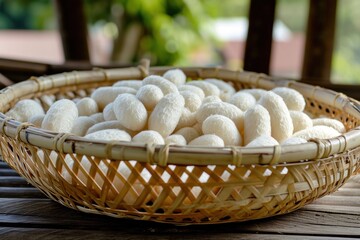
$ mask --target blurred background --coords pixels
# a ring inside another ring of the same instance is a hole
[[[87,23],[91,62],[95,64],[104,64],[113,63],[126,64],[138,62],[143,57],[151,59],[152,65],[202,66],[221,65],[236,70],[242,68],[248,24],[249,0],[99,0],[84,0]],[[55,64],[62,64],[64,60],[61,39],[57,24],[54,2],[47,0],[30,1],[26,0],[0,0],[0,58],[4,58],[33,61]],[[304,51],[305,37],[309,7],[309,0],[278,0],[277,5],[273,33],[273,43],[270,68],[270,75],[296,78],[300,77]],[[335,48],[333,52],[331,78],[332,83],[353,84],[360,83],[360,23],[357,12],[360,7],[360,0],[343,0],[338,2],[336,17],[336,27]]]

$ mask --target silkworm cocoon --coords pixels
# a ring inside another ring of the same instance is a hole
[[[262,106],[260,105],[255,105],[255,106],[251,108],[245,112],[244,121],[244,144],[246,145],[248,144],[255,139],[261,136],[271,136],[271,124],[269,112]]]
[[[218,87],[211,83],[199,80],[197,81],[191,81],[186,83],[186,85],[190,85],[198,87],[202,89],[206,97],[207,96],[212,96],[210,95],[220,96],[220,91]]]
[[[218,136],[222,139],[223,139],[225,146],[238,146],[242,144],[242,138],[236,126],[232,120],[227,117],[220,115],[211,115],[203,122],[202,127],[202,132],[205,134],[214,134]]]
[[[175,134],[168,136],[165,140],[165,144],[173,145],[184,146],[187,144],[186,140],[182,135],[176,134]]]
[[[87,94],[85,90],[83,89],[78,89],[80,90],[76,90],[76,95],[80,97],[81,98],[83,98],[87,96]]]
[[[283,98],[289,110],[299,111],[303,111],[305,107],[306,103],[304,97],[297,91],[293,89],[285,87],[278,87],[271,90],[271,91],[277,94]]]
[[[178,87],[178,90],[181,92],[186,91],[190,91],[198,95],[202,101],[204,99],[205,95],[204,91],[200,88],[192,85],[182,85]]]
[[[66,98],[71,99],[75,98],[75,96],[76,96],[74,92],[68,91],[69,92],[65,92],[65,94]]]
[[[308,141],[308,140],[316,138],[319,139],[327,139],[339,136],[340,135],[342,135],[339,132],[331,127],[318,125],[296,132],[293,136],[293,137],[297,137],[302,138]]]
[[[297,137],[292,137],[290,138],[289,138],[282,142],[281,145],[293,145],[305,143],[308,142],[305,139]]]
[[[185,127],[183,128],[182,128],[175,132],[176,135],[181,135],[185,138],[186,142],[189,142],[196,138],[200,136],[199,132],[193,128],[191,127]]]
[[[113,84],[113,87],[127,87],[132,88],[136,90],[140,89],[140,88],[142,85],[142,81],[140,80],[123,80],[119,81]]]
[[[183,108],[181,116],[178,123],[176,127],[176,129],[180,129],[184,127],[190,127],[196,124],[196,114],[195,112],[191,112],[189,109],[185,108]]]
[[[196,94],[194,92],[188,91],[180,91],[180,94],[184,97],[185,103],[185,108],[188,108],[191,112],[195,112],[201,106],[202,102],[201,98]]]
[[[205,119],[211,115],[222,115],[227,117],[231,119],[235,124],[240,132],[242,132],[243,128],[244,115],[242,111],[240,109],[233,105],[225,102],[211,102],[209,103],[203,104],[198,110],[196,113],[196,118],[198,122],[202,124]]]
[[[273,92],[269,91],[263,95],[259,101],[259,104],[266,108],[270,114],[271,124],[271,132],[272,136],[279,142],[281,142],[291,136],[293,132],[293,125],[291,117],[288,109],[283,99],[278,95]]]
[[[98,113],[96,113],[89,116],[91,118],[97,123],[102,122],[106,121],[105,120],[102,112]]]
[[[55,94],[56,100],[67,99],[66,95],[64,93],[60,92],[61,93],[57,93],[56,96]]]
[[[47,112],[43,120],[42,125],[41,127],[47,130],[58,132],[62,132],[67,133],[71,132],[71,130],[74,124],[75,120],[78,116],[78,110],[75,103],[70,100],[66,99],[63,99],[56,101],[50,108]]]
[[[145,107],[134,95],[130,94],[120,94],[115,100],[113,104],[113,109],[116,117],[121,124],[125,127],[129,129],[134,131],[138,131],[144,129],[147,121],[148,115]]]
[[[159,145],[165,144],[163,137],[156,131],[150,130],[145,130],[147,131],[143,131],[134,136],[132,140],[134,142],[148,144],[161,144]]]
[[[88,129],[86,134],[88,134],[99,131],[109,129],[116,129],[125,131],[131,135],[132,136],[134,136],[137,132],[130,130],[123,126],[119,121],[115,120],[111,121],[100,122],[95,124]]]
[[[206,79],[203,81],[213,84],[219,88],[220,92],[220,97],[223,101],[227,101],[236,91],[233,86],[232,86],[224,81],[219,79]]]
[[[174,94],[169,94],[162,98],[156,106],[154,110],[151,114],[149,118],[148,123],[149,130],[154,130],[160,133],[163,137],[167,137],[173,132],[177,125],[180,119],[185,103],[184,98],[180,94],[172,93]]]
[[[95,100],[97,103],[100,111],[102,111],[106,105],[112,102],[121,94],[122,94],[126,93],[135,95],[136,94],[136,90],[132,88],[126,87],[101,87],[97,89],[91,94],[91,98]]]
[[[33,100],[29,99],[23,99],[25,100],[21,100],[15,104],[16,105],[5,114],[6,115],[13,118],[18,121],[23,122],[25,122],[29,120],[32,116],[45,114],[45,113],[41,105],[37,102]]]
[[[240,91],[230,97],[229,102],[230,103],[238,107],[240,110],[245,111],[254,106],[255,106],[256,102],[256,100],[254,96],[249,93]]]
[[[173,83],[177,86],[183,85],[184,84],[186,80],[186,76],[182,70],[178,69],[173,69],[166,71],[163,75],[163,77]]]
[[[342,122],[339,121],[335,119],[325,118],[316,118],[318,119],[313,119],[312,122],[314,126],[321,125],[331,127],[341,133],[345,133],[346,131],[346,129]]]
[[[131,140],[131,136],[125,131],[117,129],[104,129],[106,130],[102,130],[88,134],[83,137],[96,140],[118,141],[123,141],[130,142]]]
[[[42,115],[36,115],[29,118],[28,122],[33,124],[36,127],[41,128],[42,122],[45,116],[45,114],[40,114]]]
[[[103,117],[105,121],[108,121],[117,120],[116,116],[113,109],[113,103],[109,103],[108,106],[107,104],[103,111]]]
[[[155,75],[151,75],[147,77],[142,81],[143,86],[151,84],[151,85],[155,85],[161,89],[163,93],[164,96],[173,93],[178,93],[178,90],[175,84],[174,84],[168,80],[160,76]]]
[[[48,95],[44,95],[40,97],[44,110],[48,110],[53,103],[54,103],[55,99],[53,98]]]
[[[243,92],[251,94],[256,100],[257,101],[268,91],[261,89],[254,88],[256,89],[245,89],[240,91]]]
[[[203,105],[207,103],[214,102],[222,102],[221,98],[217,96],[208,96],[204,98],[202,102],[202,106]]]
[[[164,95],[161,89],[158,87],[154,85],[145,85],[140,88],[137,93],[136,96],[143,104],[147,110],[153,110],[156,105]]]
[[[87,116],[81,116],[76,119],[72,128],[71,133],[72,133],[78,136],[82,136],[86,135],[88,129],[96,123],[93,119]]]
[[[256,138],[246,145],[246,147],[265,147],[279,145],[279,143],[273,137],[264,135],[265,136],[260,136]]]
[[[212,147],[224,147],[225,144],[224,143],[223,139],[222,139],[216,135],[212,134],[205,134],[207,135],[203,135],[194,139],[187,144],[190,146],[195,146]]]
[[[291,116],[294,128],[293,132],[297,132],[299,131],[313,126],[313,123],[310,117],[304,113],[299,111],[289,111]]]
[[[98,106],[95,100],[89,97],[85,97],[77,102],[76,105],[78,109],[79,116],[89,116],[98,112],[99,111]]]

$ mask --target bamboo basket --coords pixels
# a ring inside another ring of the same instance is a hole
[[[229,148],[181,147],[165,145],[149,145],[130,143],[97,141],[62,133],[56,133],[33,127],[27,123],[21,123],[10,119],[0,112],[0,148],[4,160],[21,175],[50,198],[70,208],[89,213],[177,224],[211,224],[258,219],[291,212],[321,197],[337,190],[349,178],[359,170],[360,138],[360,110],[358,102],[340,93],[318,87],[287,80],[275,80],[263,74],[241,71],[237,72],[218,68],[181,68],[191,79],[218,78],[232,84],[236,89],[253,88],[271,89],[278,86],[286,86],[297,90],[303,94],[307,102],[306,111],[315,116],[325,115],[342,121],[348,132],[336,138],[325,140],[315,139],[305,144],[255,148],[233,147]],[[41,77],[35,77],[2,90],[0,96],[0,111],[5,112],[21,99],[28,98],[41,100],[44,95],[54,94],[58,96],[72,98],[91,94],[94,88],[113,84],[116,80],[141,79],[150,74],[161,74],[170,68],[164,67],[147,68],[146,64],[138,67],[105,70],[77,71]],[[86,160],[88,168],[80,163]],[[118,168],[126,169],[118,172]]]

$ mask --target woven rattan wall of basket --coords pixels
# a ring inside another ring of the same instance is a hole
[[[50,198],[68,207],[85,212],[178,224],[204,224],[251,220],[291,212],[318,198],[337,190],[347,179],[359,169],[360,139],[358,126],[360,122],[359,106],[356,101],[338,93],[321,88],[286,80],[274,80],[265,75],[248,72],[237,72],[216,68],[182,68],[188,77],[193,79],[210,78],[219,78],[232,84],[238,89],[249,88],[257,88],[270,89],[277,86],[287,86],[295,89],[303,94],[307,102],[306,111],[315,116],[324,115],[341,120],[347,128],[347,132],[339,137],[327,140],[314,140],[306,144],[257,148],[234,147],[230,148],[217,148],[158,146],[129,143],[96,141],[66,134],[50,132],[33,127],[26,123],[20,123],[0,114],[0,134],[1,152],[4,159],[33,185],[39,188]],[[89,95],[95,87],[110,85],[119,80],[134,79],[141,79],[149,74],[161,74],[169,68],[162,67],[151,68],[139,67],[66,73],[31,79],[2,90],[0,96],[0,111],[5,112],[19,100],[25,98],[32,98],[42,101],[42,96],[53,94],[59,97],[75,98]]]

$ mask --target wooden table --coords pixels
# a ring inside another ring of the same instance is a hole
[[[96,239],[212,239],[341,239],[360,238],[360,177],[354,177],[336,193],[325,197],[295,212],[285,215],[261,220],[217,225],[211,225],[178,227],[171,225],[125,219],[118,219],[78,212],[67,208],[47,198],[39,191],[31,186],[4,163],[0,161],[0,239],[84,239],[88,240]]]

